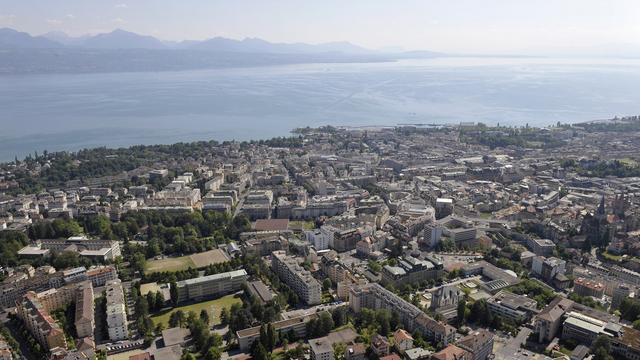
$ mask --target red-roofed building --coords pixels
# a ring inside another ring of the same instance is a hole
[[[471,354],[465,350],[454,345],[448,345],[447,347],[440,351],[432,355],[432,360],[472,360],[473,358],[472,354]]]
[[[398,351],[403,352],[409,349],[413,348],[413,339],[411,335],[406,331],[402,329],[399,329],[394,332],[394,342],[395,346]]]
[[[153,360],[153,358],[149,352],[144,352],[144,353],[133,355],[129,357],[129,360]]]
[[[289,219],[259,219],[255,221],[254,231],[281,231],[288,230],[289,224]]]
[[[390,355],[379,358],[379,360],[402,360],[400,356],[398,354],[394,353],[390,354]]]

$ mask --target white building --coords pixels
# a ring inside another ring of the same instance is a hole
[[[107,322],[109,338],[114,341],[123,340],[129,338],[128,330],[125,295],[120,279],[107,281],[105,287],[107,304],[106,307]]]

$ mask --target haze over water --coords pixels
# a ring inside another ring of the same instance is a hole
[[[0,160],[8,160],[38,151],[72,150],[100,146],[112,147],[200,140],[243,140],[285,136],[295,127],[326,125],[396,125],[400,123],[455,123],[469,121],[515,125],[543,125],[608,118],[618,115],[636,115],[640,113],[640,59],[469,58],[438,58],[384,63],[318,64],[170,72],[83,74],[63,74],[0,76],[0,124],[4,125],[0,138]]]

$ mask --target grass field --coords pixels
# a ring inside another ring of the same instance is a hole
[[[602,253],[602,256],[611,261],[617,262],[621,260],[623,257],[619,255],[615,255],[610,253],[607,251],[606,251]]]
[[[194,264],[196,268],[200,268],[205,267],[209,265],[228,262],[230,260],[224,251],[218,249],[215,249],[204,252],[190,255],[189,257]]]
[[[310,220],[311,221],[302,221],[296,220],[298,221],[290,221],[289,224],[290,227],[301,227],[306,230],[311,230],[315,229],[315,222]]]
[[[145,295],[150,292],[154,292],[154,293],[161,290],[160,286],[156,283],[152,283],[140,284],[140,293],[141,295]]]
[[[229,261],[229,259],[224,251],[218,249],[214,249],[205,252],[179,257],[147,261],[145,268],[145,273],[148,274],[156,272],[173,271],[185,270],[191,268],[202,268],[212,264],[223,263]]]
[[[163,259],[147,261],[145,268],[145,273],[149,274],[149,273],[169,271],[178,271],[187,269],[191,267],[195,267],[195,265],[189,256],[182,256],[184,257],[168,258]]]
[[[156,315],[152,316],[151,319],[154,324],[154,326],[159,323],[164,323],[167,329],[169,326],[169,319],[172,313],[181,309],[185,314],[193,310],[198,316],[202,309],[209,311],[211,322],[212,325],[219,324],[220,320],[220,314],[223,307],[229,308],[236,303],[242,304],[242,300],[234,294],[228,295],[218,299],[193,304],[174,308],[169,311]]]

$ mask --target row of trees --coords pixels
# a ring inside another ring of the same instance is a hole
[[[135,286],[131,287],[130,296],[135,305],[136,326],[140,335],[144,338],[146,344],[150,344],[154,338],[154,330],[156,330],[150,317],[149,303],[146,296],[141,296],[139,283],[136,283]],[[159,328],[157,332],[161,332],[162,328]],[[153,301],[155,302],[155,297]]]

